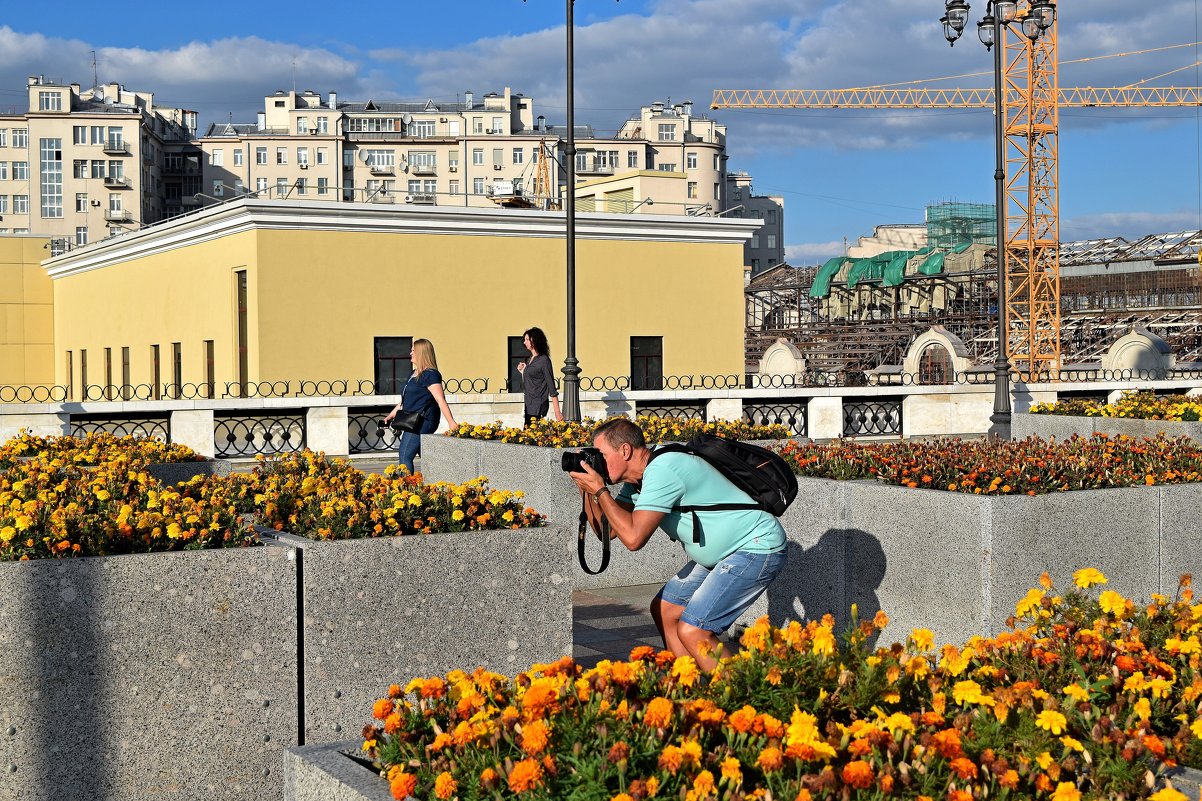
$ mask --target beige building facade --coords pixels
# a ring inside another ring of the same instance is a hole
[[[753,277],[785,262],[784,233],[784,198],[780,196],[760,195],[755,193],[751,175],[742,171],[727,173],[727,205],[722,214],[734,217],[741,217],[763,221],[762,227],[748,242],[745,248],[745,263]]]
[[[412,338],[425,337],[434,341],[443,375],[448,379],[487,380],[490,392],[502,392],[513,376],[523,330],[535,324],[547,331],[555,361],[563,359],[566,330],[564,214],[523,210],[311,201],[307,203],[243,197],[142,231],[65,254],[46,262],[54,296],[54,381],[78,400],[84,387],[152,386],[152,397],[217,397],[263,381],[371,380],[380,394],[391,394],[407,369]],[[577,353],[585,376],[635,376],[636,383],[660,376],[740,374],[743,368],[742,248],[755,226],[748,221],[672,216],[581,215],[577,231]],[[672,297],[675,301],[639,315],[634,297]],[[130,313],[114,313],[112,299],[119,297]],[[630,308],[631,314],[615,317],[618,308]]]
[[[166,217],[167,154],[186,143],[195,132],[195,112],[155,107],[152,93],[126,91],[120,84],[112,83],[84,91],[79,84],[64,85],[31,76],[26,85],[28,110],[21,114],[0,116],[0,235],[29,233],[51,237],[53,251],[57,252],[162,220]]]
[[[0,237],[0,386],[11,387],[51,385],[54,381],[53,348],[53,283],[40,264],[49,254],[49,238],[30,235]]]

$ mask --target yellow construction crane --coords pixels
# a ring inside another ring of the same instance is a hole
[[[1005,133],[1005,207],[996,211],[1005,218],[1006,242],[998,244],[999,257],[1004,259],[1006,319],[1002,321],[1012,365],[1029,379],[1058,373],[1060,365],[1058,116],[1059,107],[1086,108],[1202,106],[1202,89],[1196,87],[1059,88],[1058,84],[1057,23],[1053,23],[1035,43],[1007,26],[1001,43],[1003,71],[1003,129]],[[711,108],[902,109],[994,108],[993,89],[870,88],[817,90],[715,90]],[[1031,0],[1019,2],[1019,18],[1029,13]]]

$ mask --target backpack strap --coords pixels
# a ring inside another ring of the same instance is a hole
[[[757,510],[761,508],[757,503],[732,503],[726,503],[703,505],[685,505],[673,507],[672,512],[689,512],[691,516],[694,543],[701,543],[702,526],[696,512],[751,510]],[[679,443],[670,443],[651,451],[648,464],[658,456],[667,453],[683,453],[706,462],[703,457],[698,455],[686,445]]]

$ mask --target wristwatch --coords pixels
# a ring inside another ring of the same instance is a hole
[[[595,492],[591,494],[594,500],[599,506],[600,503],[600,498],[602,494],[608,494],[608,489],[604,486],[600,488]]]

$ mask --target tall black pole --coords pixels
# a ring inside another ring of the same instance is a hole
[[[995,165],[997,279],[998,283],[997,324],[998,348],[995,364],[995,386],[994,409],[990,419],[993,424],[992,433],[1004,439],[1010,439],[1011,405],[1009,379],[1007,308],[1008,297],[1006,268],[1007,246],[1005,175],[1005,147],[1006,139],[1003,102],[1003,39],[1005,32],[1000,13],[995,13],[993,17],[994,35],[995,131],[996,160]]]
[[[566,298],[567,320],[566,355],[563,368],[563,417],[569,421],[581,421],[579,397],[579,377],[580,371],[576,357],[575,260],[575,147],[574,124],[574,45],[573,40],[574,18],[574,0],[566,0],[566,79],[567,139],[565,149],[565,160],[567,187],[565,195],[566,213]]]

